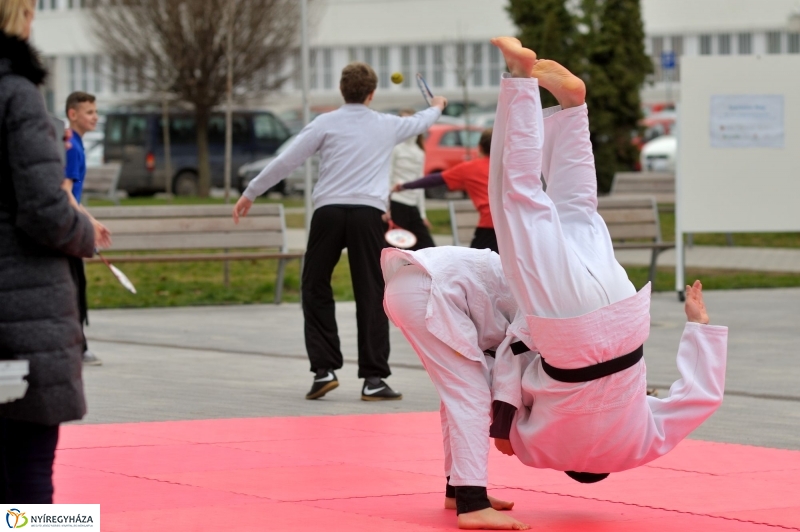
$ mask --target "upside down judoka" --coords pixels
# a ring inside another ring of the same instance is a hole
[[[516,455],[525,465],[564,471],[581,482],[595,482],[612,473],[640,466],[670,451],[719,407],[723,396],[727,347],[727,327],[709,325],[699,282],[687,288],[687,322],[678,350],[677,363],[681,376],[664,400],[646,396],[646,375],[642,346],[649,333],[650,285],[637,292],[615,258],[607,227],[597,212],[596,180],[583,82],[553,61],[538,60],[514,38],[492,40],[502,51],[512,75],[502,80],[493,137],[489,194],[501,256],[484,251],[435,248],[414,252],[383,250],[382,263],[386,284],[384,308],[418,353],[440,395],[449,497],[454,495],[462,528],[526,528],[524,524],[493,510],[510,507],[486,495],[489,431],[502,452]],[[551,90],[561,106],[542,111],[538,86]],[[545,193],[540,176],[548,183]]]

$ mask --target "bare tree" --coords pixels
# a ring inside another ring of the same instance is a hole
[[[276,90],[285,80],[283,65],[288,56],[297,48],[300,18],[297,0],[92,0],[93,31],[115,69],[113,76],[130,81],[130,72],[135,72],[135,82],[140,91],[154,95],[170,92],[179,100],[191,105],[196,115],[199,183],[199,195],[208,196],[211,182],[208,139],[208,125],[212,110],[225,99],[227,71],[226,51],[228,27],[233,27],[232,48],[233,86],[238,94],[255,86],[264,91]]]

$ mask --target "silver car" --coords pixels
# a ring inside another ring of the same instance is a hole
[[[239,189],[243,192],[254,178],[268,165],[278,156],[285,151],[298,135],[293,135],[286,140],[278,149],[274,155],[269,157],[246,164],[240,167],[238,171],[239,181]],[[303,194],[305,189],[305,164],[304,164],[293,170],[287,178],[273,187],[269,191],[279,192],[285,195],[299,194]],[[312,184],[318,180],[319,166],[319,156],[315,154],[310,158],[312,169]]]

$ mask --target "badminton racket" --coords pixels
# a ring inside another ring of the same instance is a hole
[[[408,249],[414,246],[417,242],[417,237],[411,232],[398,226],[393,221],[389,220],[389,229],[385,234],[385,239],[388,244],[394,247],[402,249]]]
[[[137,293],[135,286],[133,284],[125,274],[113,265],[97,250],[95,250],[96,254],[100,257],[102,261],[109,269],[122,286],[124,287],[132,293],[135,294]]]
[[[431,105],[431,101],[434,96],[424,78],[419,72],[416,75],[417,84],[421,92],[423,97],[428,105],[429,106]]]

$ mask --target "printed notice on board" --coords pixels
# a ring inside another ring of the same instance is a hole
[[[711,97],[710,129],[711,146],[715,148],[740,148],[753,147],[784,148],[784,95],[717,95]]]

